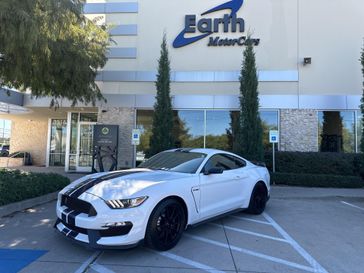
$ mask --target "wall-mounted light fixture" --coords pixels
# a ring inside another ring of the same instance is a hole
[[[310,57],[304,57],[303,64],[304,65],[308,65],[312,63],[312,58]]]

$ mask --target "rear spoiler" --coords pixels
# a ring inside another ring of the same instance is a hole
[[[255,161],[249,161],[252,163],[257,166],[263,167],[267,167],[266,166],[265,162]]]

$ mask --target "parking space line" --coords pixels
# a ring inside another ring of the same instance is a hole
[[[282,238],[275,237],[259,233],[253,232],[247,230],[236,228],[229,226],[225,226],[227,225],[221,226],[223,225],[213,223],[209,223],[209,225],[211,225],[219,227],[225,227],[225,229],[231,230],[237,232],[242,233],[259,237],[272,240],[278,241],[286,243],[288,243],[288,241]]]
[[[224,271],[218,270],[214,268],[209,266],[192,260],[173,254],[169,252],[163,252],[151,251],[153,252],[160,255],[176,261],[205,271],[207,272],[214,273],[225,273]]]
[[[94,263],[90,265],[90,269],[91,268],[95,271],[101,273],[115,273],[115,272],[97,263]]]
[[[256,252],[243,248],[238,247],[231,245],[230,246],[231,250],[232,250],[246,254],[252,256],[260,258],[291,267],[298,269],[304,270],[310,272],[317,272],[315,268],[310,267],[293,262],[267,255]],[[212,240],[203,237],[187,234],[189,235],[184,235],[186,236],[200,241],[218,246],[229,249],[229,245]]]
[[[360,210],[364,211],[364,208],[362,208],[358,206],[352,204],[344,201],[341,201],[341,203],[347,205],[351,207],[356,208]]]
[[[270,222],[276,230],[280,233],[282,237],[286,239],[293,248],[315,269],[315,271],[313,272],[328,273],[313,257],[296,242],[287,232],[283,230],[283,228],[276,223],[267,213],[263,213],[262,215],[264,216],[266,220]]]
[[[234,219],[253,222],[261,224],[270,225],[271,227],[271,223],[264,221],[254,219],[245,217],[240,217],[232,215],[228,216],[230,218],[234,218]]]
[[[94,252],[75,272],[76,273],[81,273],[85,272],[90,265],[91,264],[100,256],[102,252],[100,251],[96,251],[98,252]]]

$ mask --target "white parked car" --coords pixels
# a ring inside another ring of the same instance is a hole
[[[147,245],[158,250],[167,250],[175,246],[186,228],[223,214],[238,210],[245,209],[254,214],[259,214],[264,211],[270,192],[270,179],[268,171],[265,167],[258,166],[232,153],[211,149],[176,149],[159,153],[145,162],[135,169],[88,175],[74,182],[65,188],[59,193],[57,205],[57,221],[54,227],[64,235],[77,241],[95,248],[126,248],[135,246],[144,241]]]

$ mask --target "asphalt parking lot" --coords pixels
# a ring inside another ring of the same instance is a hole
[[[363,272],[364,264],[364,190],[312,189],[281,187],[274,187],[266,211],[263,215],[253,216],[241,212],[189,230],[185,233],[177,247],[167,252],[156,252],[144,247],[126,250],[101,251],[86,249],[67,240],[55,232],[53,228],[55,217],[55,201],[0,219],[0,272],[88,272],[92,273],[131,272],[135,273],[154,272],[269,272],[319,272],[358,273]]]

